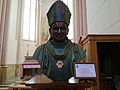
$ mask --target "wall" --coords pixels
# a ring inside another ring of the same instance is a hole
[[[87,26],[88,30],[88,34],[120,34],[120,4],[119,6],[120,0],[86,0],[87,12],[87,22],[88,20]]]

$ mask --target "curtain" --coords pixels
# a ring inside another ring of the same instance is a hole
[[[7,44],[7,38],[8,38],[7,34],[8,30],[7,31],[8,23],[8,17],[9,19],[8,15],[9,17],[9,12],[10,0],[0,0],[0,65],[4,65],[5,64],[6,56],[6,52],[7,46],[6,48]]]
[[[16,27],[16,35],[17,45],[17,49],[16,54],[17,52],[16,57],[16,64],[18,64],[20,59],[20,52],[21,48],[22,36],[22,30],[21,32],[22,28],[23,14],[24,4],[24,0],[18,0],[18,5],[17,14]]]
[[[87,16],[86,18],[86,4],[85,0],[73,0],[73,18],[74,26],[73,24],[74,28],[74,41],[77,43],[79,43],[80,38],[85,36],[87,32],[87,26],[86,22],[87,24],[86,20]]]
[[[38,8],[36,13],[37,17],[36,15],[37,20],[36,18],[37,28],[37,33],[38,31],[37,36],[37,46],[39,46],[41,44],[42,40],[42,34],[41,25],[42,27],[41,22],[41,8],[42,0],[38,0],[37,2]]]
[[[50,35],[49,35],[49,31],[48,30],[49,30],[49,25],[48,24],[47,16],[46,15],[47,12],[46,13],[41,13],[47,10],[46,9],[49,9],[47,8],[48,6],[45,6],[45,5],[49,5],[50,3],[53,3],[53,1],[51,0],[48,1],[48,0],[40,0],[40,3],[39,3],[39,8],[38,7],[39,15],[38,16],[39,16],[39,21],[38,22],[39,25],[38,25],[39,28],[38,29],[39,30],[39,45],[42,44],[48,41]],[[47,3],[47,4],[46,3]],[[48,3],[49,3],[49,4]]]

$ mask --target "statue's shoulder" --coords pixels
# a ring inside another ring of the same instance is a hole
[[[46,48],[46,44],[48,43],[46,43],[39,45],[36,49],[36,50],[41,51],[45,49]]]
[[[42,44],[38,46],[37,49],[41,49],[44,45],[45,44]]]
[[[75,47],[73,48],[79,49],[77,48],[82,48],[82,45],[81,45],[77,43],[72,42],[72,45]]]

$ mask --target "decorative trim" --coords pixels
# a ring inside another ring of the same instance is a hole
[[[107,41],[111,42],[109,41],[116,42],[120,42],[120,34],[114,34],[116,35],[110,34],[102,34],[104,35],[100,34],[90,34],[86,36],[82,41],[82,43],[83,45],[87,43],[87,42],[92,40],[93,41],[106,42],[104,41],[109,42]]]
[[[0,68],[8,68],[8,66],[0,66]]]

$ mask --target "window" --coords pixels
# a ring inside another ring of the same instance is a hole
[[[23,24],[23,40],[34,41],[36,41],[37,37],[37,30],[36,25],[37,27],[36,22],[36,16],[37,2],[40,0],[23,0],[25,1],[24,8]],[[73,40],[73,14],[72,14],[70,23],[69,27],[69,31],[68,38],[72,40]],[[73,0],[61,0],[67,5],[68,5],[69,8],[71,13],[73,13]]]
[[[36,36],[37,38],[36,34],[37,36],[36,32],[37,34],[36,29],[36,1],[38,0],[25,0],[24,9],[23,24],[23,39],[26,40],[32,41],[36,41]]]
[[[69,8],[70,11],[72,15],[71,14],[71,18],[69,28],[68,38],[73,41],[73,0],[62,0]]]

